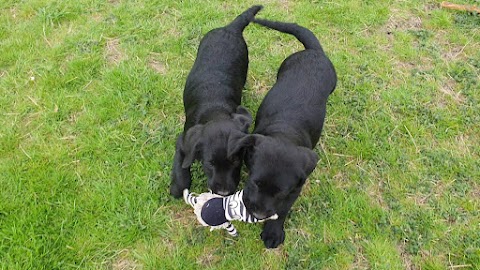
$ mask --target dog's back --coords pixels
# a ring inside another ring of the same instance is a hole
[[[243,29],[252,21],[256,13],[261,10],[262,6],[253,6],[238,16],[229,24],[224,27],[213,29],[204,36],[200,43],[196,59],[187,79],[184,94],[184,104],[186,109],[187,123],[186,128],[196,124],[201,116],[202,112],[198,111],[196,107],[211,107],[200,105],[205,103],[218,104],[222,104],[222,107],[230,113],[234,112],[235,108],[241,103],[241,96],[243,87],[246,81],[246,77],[248,66],[248,53],[247,46],[242,34]]]
[[[335,69],[325,54],[318,40],[310,30],[296,24],[255,19],[254,22],[276,30],[294,35],[305,46],[305,50],[291,54],[282,64],[277,75],[277,81],[264,99],[257,113],[254,133],[269,135],[281,134],[288,137],[299,145],[313,148],[318,141],[322,128],[325,115],[326,104],[328,97],[335,88],[337,80]]]

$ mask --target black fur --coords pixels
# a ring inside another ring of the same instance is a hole
[[[266,248],[275,248],[285,240],[284,223],[288,212],[300,193],[306,179],[314,169],[318,160],[317,154],[312,150],[318,142],[322,129],[325,116],[327,99],[336,87],[337,78],[333,65],[324,53],[317,39],[310,30],[294,24],[261,20],[253,20],[258,24],[294,35],[303,43],[306,49],[289,56],[282,64],[277,75],[277,81],[262,102],[256,116],[254,134],[240,138],[235,145],[240,148],[246,148],[246,163],[249,170],[249,176],[244,191],[244,201],[246,206],[257,218],[262,219],[277,213],[280,217],[276,220],[266,221],[261,236]]]
[[[250,113],[240,105],[242,92],[246,79],[248,64],[248,49],[242,34],[243,29],[252,21],[255,15],[262,7],[258,6],[253,6],[240,15],[231,23],[224,27],[212,30],[205,35],[200,44],[195,62],[187,78],[183,97],[186,119],[183,133],[178,136],[171,177],[170,193],[177,198],[181,197],[183,189],[190,187],[191,183],[190,167],[196,158],[201,160],[208,179],[208,187],[216,193],[223,195],[233,194],[236,189],[240,179],[240,171],[244,152],[239,148],[234,148],[231,144],[246,135],[248,128],[252,121]]]

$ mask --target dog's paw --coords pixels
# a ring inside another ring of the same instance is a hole
[[[261,232],[261,237],[263,241],[266,248],[275,248],[277,247],[284,242],[285,238],[285,233],[283,229],[284,228],[266,228]]]
[[[183,195],[183,189],[180,188],[176,185],[172,184],[171,186],[170,184],[170,193],[174,198],[178,198],[177,199],[182,197]]]

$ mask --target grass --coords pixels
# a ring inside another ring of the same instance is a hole
[[[316,149],[321,159],[286,223],[287,238],[284,245],[274,250],[265,250],[259,236],[261,225],[237,224],[241,237],[233,239],[219,231],[211,232],[197,224],[191,210],[182,201],[170,199],[167,193],[175,139],[183,124],[182,90],[200,39],[210,29],[224,25],[256,1],[206,1],[200,6],[197,1],[99,1],[7,0],[0,3],[0,231],[0,269],[432,269],[480,269],[480,97],[480,19],[475,15],[441,9],[438,1],[265,1],[260,17],[298,22],[315,32],[337,69],[340,84],[329,100],[327,117],[321,142]],[[265,94],[274,82],[276,71],[284,58],[302,47],[292,38],[251,24],[244,33],[250,52],[250,69],[243,102],[254,113]],[[205,180],[197,167],[194,190],[205,190]],[[479,5],[477,0],[462,1]]]

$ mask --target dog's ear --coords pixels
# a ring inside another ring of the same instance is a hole
[[[198,155],[199,154],[202,143],[201,139],[202,133],[204,126],[202,125],[196,125],[187,130],[184,136],[183,145],[183,151],[185,155],[182,164],[182,168],[186,168],[190,167]]]
[[[319,159],[317,154],[315,152],[308,148],[304,147],[300,147],[300,149],[302,157],[301,159],[302,163],[302,177],[301,177],[304,182],[308,176],[313,172]]]
[[[240,151],[241,149],[255,145],[256,140],[257,140],[260,135],[254,134],[248,134],[237,132],[239,133],[235,133],[231,134],[228,141],[227,158],[229,158]]]
[[[233,120],[235,121],[242,131],[247,132],[249,128],[252,123],[253,119],[251,115],[246,108],[240,105],[236,108],[236,112],[232,114]]]

